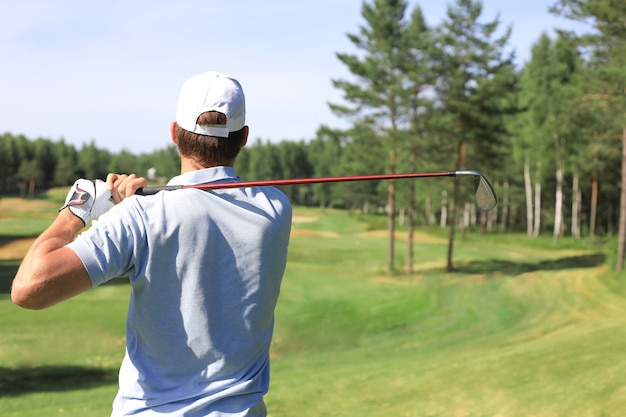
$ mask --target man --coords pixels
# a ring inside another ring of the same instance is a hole
[[[209,191],[189,189],[158,193],[152,196],[135,196],[136,189],[146,185],[146,180],[132,175],[109,174],[106,181],[79,180],[72,188],[56,220],[33,244],[26,255],[13,281],[12,298],[16,304],[33,309],[45,308],[116,277],[127,275],[130,279],[130,301],[127,320],[126,353],[120,369],[119,390],[113,404],[113,416],[265,416],[266,411],[263,399],[269,384],[269,349],[273,329],[274,311],[285,266],[291,222],[291,206],[283,193],[272,187],[237,188]],[[240,84],[224,74],[209,72],[190,78],[181,89],[175,122],[171,124],[171,135],[181,154],[181,175],[170,180],[169,185],[240,181],[232,166],[239,151],[246,143],[249,129],[245,124],[245,100]],[[89,229],[78,235],[83,227],[99,216]]]

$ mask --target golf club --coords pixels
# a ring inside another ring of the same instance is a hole
[[[489,211],[493,209],[497,203],[497,199],[493,188],[484,175],[477,171],[467,170],[459,170],[457,171],[450,171],[419,173],[391,174],[364,175],[358,176],[347,176],[270,180],[218,183],[213,183],[194,185],[159,186],[151,187],[144,187],[137,190],[136,194],[141,195],[150,195],[155,194],[160,191],[169,191],[181,189],[191,189],[210,190],[232,188],[237,188],[259,186],[273,186],[303,184],[359,181],[384,180],[433,177],[445,177],[472,176],[474,180],[476,203],[480,210]]]

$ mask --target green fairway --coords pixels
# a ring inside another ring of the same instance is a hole
[[[272,350],[272,381],[267,400],[270,416],[623,416],[626,402],[626,285],[606,267],[604,249],[573,242],[560,249],[545,241],[528,241],[525,236],[460,234],[455,245],[455,273],[445,273],[446,233],[434,230],[416,232],[416,276],[409,277],[400,272],[391,276],[386,273],[386,233],[375,228],[378,221],[338,211],[296,208],[288,264],[276,315],[276,330]],[[16,308],[8,299],[8,285],[19,259],[0,259],[0,416],[107,416],[116,390],[116,372],[124,351],[124,323],[129,286],[121,283],[103,286],[48,310],[36,312]],[[0,249],[9,247],[21,229],[24,236],[38,232],[15,221],[16,231],[1,237]],[[399,265],[405,259],[406,241],[401,234],[396,245]]]

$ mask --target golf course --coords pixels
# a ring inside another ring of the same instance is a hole
[[[415,273],[408,277],[401,268],[406,261],[406,231],[398,227],[396,246],[397,274],[386,273],[386,216],[359,215],[340,210],[295,207],[288,263],[277,308],[273,343],[271,386],[265,400],[271,417],[299,416],[410,417],[623,416],[626,411],[626,277],[612,272],[612,242],[563,239],[555,246],[550,235],[529,240],[525,234],[458,232],[454,249],[455,272],[446,272],[447,230],[436,227],[418,228],[415,234]],[[31,240],[53,220],[67,190],[52,190],[33,199],[0,198],[0,417],[106,417],[117,389],[117,371],[124,354],[125,318],[129,288],[122,278],[44,311],[26,311],[10,303],[10,283]]]

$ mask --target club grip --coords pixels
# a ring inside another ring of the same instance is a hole
[[[137,189],[138,190],[134,193],[137,195],[152,195],[157,193],[161,191],[169,191],[181,189],[184,187],[181,185],[176,185],[174,186],[163,186],[145,187]]]

